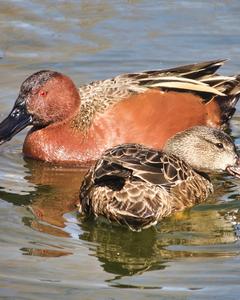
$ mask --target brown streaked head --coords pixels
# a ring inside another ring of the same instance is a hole
[[[2,144],[10,139],[21,130],[30,125],[37,128],[41,128],[53,123],[62,121],[71,117],[79,107],[80,103],[80,99],[78,91],[71,79],[63,74],[53,71],[47,70],[43,70],[29,76],[21,85],[20,91],[13,108],[7,118],[0,123],[0,144]]]

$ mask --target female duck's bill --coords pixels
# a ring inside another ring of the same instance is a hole
[[[163,218],[175,212],[202,202],[213,192],[213,187],[206,172],[221,172],[226,171],[240,179],[240,167],[239,158],[234,143],[228,135],[219,130],[203,126],[196,126],[177,134],[168,141],[163,152],[145,147],[137,144],[128,144],[117,146],[105,152],[97,163],[89,171],[80,189],[80,212],[88,216],[102,216],[112,221],[127,225],[133,230],[140,230],[156,224]]]

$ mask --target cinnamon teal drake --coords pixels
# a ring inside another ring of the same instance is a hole
[[[105,150],[118,144],[127,143],[139,143],[154,148],[161,149],[167,140],[176,133],[195,125],[206,125],[219,128],[227,123],[235,111],[235,105],[238,99],[240,90],[240,78],[236,76],[221,76],[216,74],[216,70],[223,64],[223,60],[212,61],[182,66],[170,69],[150,71],[120,75],[114,78],[95,82],[82,86],[78,90],[70,78],[58,72],[46,70],[40,71],[27,78],[21,85],[20,92],[12,110],[8,116],[0,125],[0,144],[8,141],[17,133],[27,126],[32,126],[24,142],[23,152],[26,157],[56,163],[81,163],[98,159]]]
[[[234,143],[228,135],[220,130],[204,126],[195,126],[178,133],[168,140],[163,151],[148,148],[138,144],[128,144],[120,145],[106,151],[86,175],[80,190],[80,212],[88,216],[102,216],[112,221],[127,225],[133,230],[139,230],[154,225],[162,219],[173,213],[202,202],[213,192],[213,186],[207,174],[209,172],[221,172],[226,171],[234,176],[240,178],[240,161]]]

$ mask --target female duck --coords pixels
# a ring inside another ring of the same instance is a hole
[[[25,156],[36,159],[56,163],[80,163],[95,160],[107,149],[121,143],[139,143],[151,147],[161,149],[167,139],[178,132],[195,125],[207,125],[215,127],[220,127],[228,121],[234,113],[240,90],[239,78],[235,76],[228,77],[215,74],[216,70],[222,65],[224,61],[218,60],[164,70],[149,71],[140,73],[122,74],[112,79],[97,81],[82,87],[78,90],[70,78],[60,73],[52,71],[40,71],[27,78],[22,84],[19,95],[10,114],[0,125],[0,144],[11,139],[14,135],[27,126],[32,126],[24,142],[23,151]]]
[[[213,191],[213,187],[208,176],[205,172],[216,172],[227,171],[231,174],[240,177],[240,165],[235,146],[230,137],[222,131],[204,126],[196,126],[177,134],[168,141],[163,152],[158,150],[150,149],[138,144],[128,144],[117,146],[105,152],[99,161],[90,170],[86,176],[80,191],[80,211],[87,215],[104,216],[109,220],[128,225],[133,230],[139,230],[154,225],[164,217],[205,200]]]

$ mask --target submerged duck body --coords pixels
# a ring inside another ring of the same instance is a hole
[[[24,142],[23,152],[26,157],[57,163],[80,163],[95,160],[107,149],[121,143],[139,143],[151,147],[161,149],[169,138],[180,131],[195,125],[207,125],[215,127],[220,127],[227,123],[235,111],[235,105],[238,99],[240,90],[240,80],[238,76],[219,76],[215,72],[225,61],[217,60],[163,70],[149,71],[138,73],[123,74],[111,79],[93,82],[78,89],[69,77],[57,72],[44,70],[36,73],[27,78],[21,86],[19,95],[12,110],[9,115],[0,125],[0,144],[10,140],[14,135],[27,126],[32,126]]]
[[[239,159],[235,147],[229,136],[220,130],[202,126],[198,126],[186,130],[177,134],[168,141],[163,151],[152,149],[136,144],[130,144],[120,145],[106,151],[96,165],[90,169],[81,187],[80,194],[80,212],[88,216],[102,216],[112,221],[127,225],[133,230],[139,230],[154,225],[163,218],[175,212],[202,202],[213,192],[213,187],[206,172],[219,172],[227,170],[230,174],[240,177]]]

